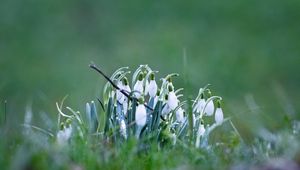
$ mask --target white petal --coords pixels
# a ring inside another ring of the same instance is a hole
[[[64,131],[62,130],[60,130],[57,134],[56,138],[56,142],[60,145],[64,145],[66,142],[64,135]]]
[[[140,98],[143,93],[143,82],[138,80],[134,86],[134,91],[136,91],[134,94],[136,98]]]
[[[123,103],[123,110],[125,114],[126,115],[127,115],[128,105],[128,100],[126,97]]]
[[[217,108],[216,111],[215,116],[215,120],[217,124],[221,124],[222,123],[224,118],[223,117],[223,112],[221,108]]]
[[[177,121],[182,123],[184,120],[184,110],[181,108],[179,108],[176,112],[176,117]]]
[[[169,91],[168,100],[168,104],[172,111],[173,110],[178,106],[178,100],[175,93],[172,91],[170,93]]]
[[[64,128],[64,130],[60,130],[57,134],[57,138],[56,140],[59,145],[65,145],[71,136],[72,130],[71,124],[68,128]]]
[[[123,86],[125,88],[122,88],[126,91],[124,92],[130,93],[131,91],[131,87],[130,89],[129,85]]]
[[[136,121],[136,124],[141,127],[143,127],[146,123],[147,116],[146,111],[146,109],[144,105],[143,104],[139,104],[137,108],[136,109],[135,117]]]
[[[127,139],[126,125],[124,120],[121,120],[120,125],[120,132],[122,136],[126,139]]]
[[[65,135],[67,139],[68,140],[71,136],[72,130],[72,126],[71,125],[67,128],[65,128],[64,133],[65,131]]]
[[[205,100],[204,99],[200,99],[197,103],[196,109],[196,113],[200,113],[203,109],[205,105]]]
[[[163,116],[171,112],[171,110],[168,104],[167,104],[163,107],[162,112],[162,114]]]
[[[128,98],[125,96],[124,95],[123,108],[125,115],[127,114],[128,104]],[[131,90],[129,86],[130,85],[126,85],[125,87],[124,85],[124,90],[128,95],[131,91]]]
[[[159,97],[157,96],[156,95],[154,99],[154,103],[153,107],[155,108],[156,104],[157,104],[158,100]]]
[[[148,87],[149,93],[149,94],[151,97],[155,97],[157,92],[157,85],[155,81],[156,80],[151,80]]]
[[[214,112],[214,105],[212,100],[210,100],[207,105],[205,109],[205,112],[207,116],[212,116]]]
[[[198,132],[200,136],[203,136],[205,132],[205,129],[203,124],[201,124],[199,128]]]
[[[146,96],[148,94],[149,90],[149,81],[147,79],[146,81],[144,95]]]
[[[193,125],[195,128],[196,121],[196,117],[194,113],[193,115]]]
[[[116,95],[116,97],[119,103],[123,104],[124,100],[124,96],[125,97],[120,91],[121,90],[117,90]],[[123,86],[121,82],[118,82],[117,86],[121,89],[123,89]]]

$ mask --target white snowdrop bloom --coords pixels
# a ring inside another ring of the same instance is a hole
[[[140,98],[143,92],[143,82],[138,80],[135,84],[134,87],[134,92],[135,90],[134,94],[136,98]]]
[[[169,107],[173,110],[178,106],[178,100],[176,94],[175,95],[174,91],[170,91],[172,92],[169,92],[168,98],[168,102],[167,102]]]
[[[151,98],[152,96],[152,98],[156,96],[158,87],[157,86],[155,79],[154,73],[151,73],[150,76],[150,82],[148,88],[149,94]]]
[[[178,106],[178,100],[173,88],[170,84],[168,87],[168,89],[169,91],[167,104],[168,104],[172,111],[173,110]]]
[[[126,125],[124,120],[125,119],[121,120],[120,125],[120,132],[122,136],[126,139],[127,139]]]
[[[141,103],[137,106],[135,114],[135,117],[137,126],[142,127],[146,124],[147,115],[145,106]]]
[[[201,124],[199,126],[198,133],[201,137],[202,136],[205,134],[205,129],[203,124]]]
[[[167,103],[163,108],[162,110],[162,114],[163,116],[169,114],[171,111],[171,109]]]
[[[68,139],[71,137],[72,131],[72,127],[70,124],[68,128],[65,128],[65,134]]]
[[[134,94],[136,98],[140,98],[142,95],[144,90],[143,83],[143,73],[140,73],[137,81],[134,86],[134,89],[132,89],[136,92]]]
[[[64,130],[61,130],[57,133],[56,140],[59,145],[64,145],[67,141],[66,137],[65,136]]]
[[[124,88],[122,83],[119,81],[117,84],[117,85],[120,89],[121,90],[116,90],[116,97],[119,103],[122,104],[123,104],[125,97],[125,96],[119,91],[124,89],[122,88]]]
[[[154,102],[153,107],[155,108],[156,105],[159,99],[160,94],[160,90],[158,89],[156,93],[156,96],[154,98]]]
[[[155,80],[150,80],[150,82],[148,88],[150,97],[155,97],[157,92],[157,88],[158,88]]]
[[[175,134],[173,133],[172,132],[171,137],[172,145],[175,145],[177,141],[177,138]]]
[[[159,96],[155,96],[154,101],[153,107],[155,107],[159,99]]]
[[[193,125],[195,128],[196,122],[196,118],[195,114],[191,114],[193,115]]]
[[[223,116],[223,112],[221,108],[217,108],[216,111],[215,116],[215,120],[217,124],[221,124],[223,121],[224,117]]]
[[[128,82],[127,78],[124,78],[123,81],[123,90],[126,91],[124,92],[128,94],[131,93],[131,89],[128,83]],[[125,95],[124,97],[123,108],[125,114],[127,114],[128,104],[128,99]]]
[[[205,109],[204,113],[205,112],[207,116],[212,116],[214,113],[214,104],[212,100],[210,100],[206,106]]]
[[[146,96],[149,92],[149,81],[148,80],[144,80],[146,81],[144,91],[144,95]]]
[[[200,113],[203,109],[205,105],[205,99],[201,98],[203,99],[198,100],[198,101],[195,106],[193,111],[196,113]]]
[[[184,110],[180,107],[176,112],[176,117],[177,121],[181,123],[184,122]]]
[[[125,116],[127,116],[128,104],[128,99],[126,99],[123,104],[123,109]]]
[[[72,127],[70,124],[68,128],[63,128],[65,129],[61,130],[58,132],[56,137],[58,138],[56,139],[58,144],[62,146],[65,145],[71,136],[72,132]]]
[[[131,91],[131,89],[129,85],[127,84],[128,85],[124,85],[123,88],[124,91],[129,94]]]

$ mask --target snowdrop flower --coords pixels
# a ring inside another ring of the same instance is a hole
[[[126,125],[124,119],[122,119],[120,123],[120,132],[122,136],[126,139],[127,139]]]
[[[214,113],[214,105],[212,100],[210,100],[206,106],[205,111],[203,112],[205,112],[207,116],[212,116]]]
[[[158,88],[156,95],[154,99],[154,103],[153,107],[155,107],[159,99],[160,94],[160,90]]]
[[[201,137],[202,136],[205,134],[205,130],[203,122],[201,121],[199,126],[198,133]]]
[[[215,116],[215,120],[217,124],[221,124],[223,121],[224,117],[223,116],[223,112],[221,107],[220,106],[220,101],[218,101],[218,106],[216,110]]]
[[[171,85],[173,89],[174,87],[172,82],[172,78],[170,77],[168,77],[166,81],[167,81],[168,85]]]
[[[194,107],[193,112],[198,113],[200,113],[202,111],[205,106],[205,99],[203,98],[203,94],[201,94],[201,98],[199,99]]]
[[[146,96],[149,92],[149,81],[148,80],[144,80],[146,81],[145,86],[144,95]]]
[[[174,91],[172,86],[170,84],[168,87],[169,91],[167,105],[168,103],[168,106],[172,109],[170,110],[174,110],[178,105],[178,100],[176,95]]]
[[[184,122],[184,110],[180,107],[176,112],[176,117],[177,121],[181,123]]]
[[[171,109],[167,103],[163,108],[162,110],[162,114],[163,116],[166,115],[171,112]]]
[[[195,114],[192,114],[193,118],[193,125],[195,128],[196,122],[196,118]]]
[[[212,116],[214,113],[214,105],[213,100],[210,100],[207,104],[205,108],[204,114],[205,112],[207,116]],[[208,91],[208,98],[211,97],[211,93],[210,90],[206,90]]]
[[[56,140],[58,144],[58,145],[62,146],[66,144],[71,136],[72,132],[72,127],[70,124],[67,128],[65,127],[57,133]]]
[[[156,96],[158,86],[157,88],[157,85],[155,79],[154,73],[151,73],[150,76],[150,82],[148,86],[148,89],[150,97],[152,97],[152,98]]]
[[[128,80],[125,76],[122,81],[123,83],[123,90],[126,91],[124,92],[129,94],[131,92],[131,88],[129,86]],[[124,97],[123,108],[125,114],[127,114],[128,104],[128,99],[125,95]]]
[[[123,89],[126,93],[130,93],[131,91],[131,89],[129,85],[129,84],[128,80],[125,76],[122,81],[123,83]]]
[[[134,86],[134,92],[135,90],[134,94],[136,98],[140,98],[143,93],[144,90],[143,85],[143,77],[144,79],[143,75],[144,77],[143,73],[139,73],[138,79]]]
[[[164,116],[171,112],[171,108],[169,106],[167,102],[166,102],[162,110],[162,115]],[[168,101],[168,95],[165,95],[165,100]]]
[[[124,88],[122,83],[120,80],[117,84],[117,86],[121,89],[116,91],[116,95],[117,101],[121,104],[123,104],[125,97],[125,96],[119,91],[124,89],[122,88]]]
[[[140,99],[139,102],[139,104],[136,109],[135,116],[137,126],[141,127],[145,126],[147,118],[146,107],[145,109],[144,103],[142,99]]]
[[[202,140],[201,137],[203,137],[205,133],[206,130],[205,129],[204,124],[202,119],[200,122],[200,123],[197,133],[196,143],[195,143],[197,148],[201,147],[200,146],[200,141]]]

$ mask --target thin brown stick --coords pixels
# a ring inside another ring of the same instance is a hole
[[[102,75],[114,88],[118,90],[131,101],[135,100],[139,100],[136,97],[130,96],[127,92],[122,89],[121,89],[107,76],[94,64],[90,64],[89,67],[93,69]],[[153,108],[152,108],[146,104],[144,104],[145,107],[150,110],[153,111]]]

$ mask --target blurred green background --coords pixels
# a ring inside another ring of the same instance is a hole
[[[103,71],[110,75],[114,70],[122,66],[130,66],[133,70],[140,64],[148,64],[154,69],[160,71],[160,77],[172,72],[183,74],[183,49],[186,49],[188,64],[187,77],[182,76],[175,80],[176,87],[182,87],[185,78],[190,82],[191,88],[187,93],[196,97],[199,88],[210,82],[214,94],[221,95],[224,99],[225,115],[233,117],[236,124],[242,129],[249,129],[256,126],[257,122],[262,121],[269,129],[279,129],[282,125],[282,119],[286,114],[294,118],[299,117],[298,113],[300,97],[299,91],[300,81],[299,67],[300,63],[300,0],[249,0],[241,1],[233,0],[219,1],[215,0],[157,1],[150,0],[106,1],[93,0],[89,1],[71,0],[64,1],[16,0],[1,0],[0,5],[0,84],[1,114],[4,109],[4,100],[7,100],[7,112],[10,125],[22,121],[26,106],[31,105],[36,118],[42,112],[49,113],[50,117],[56,117],[55,101],[59,101],[68,94],[67,106],[83,111],[86,102],[91,100],[100,95],[105,80],[87,67],[91,60],[101,67]]]

